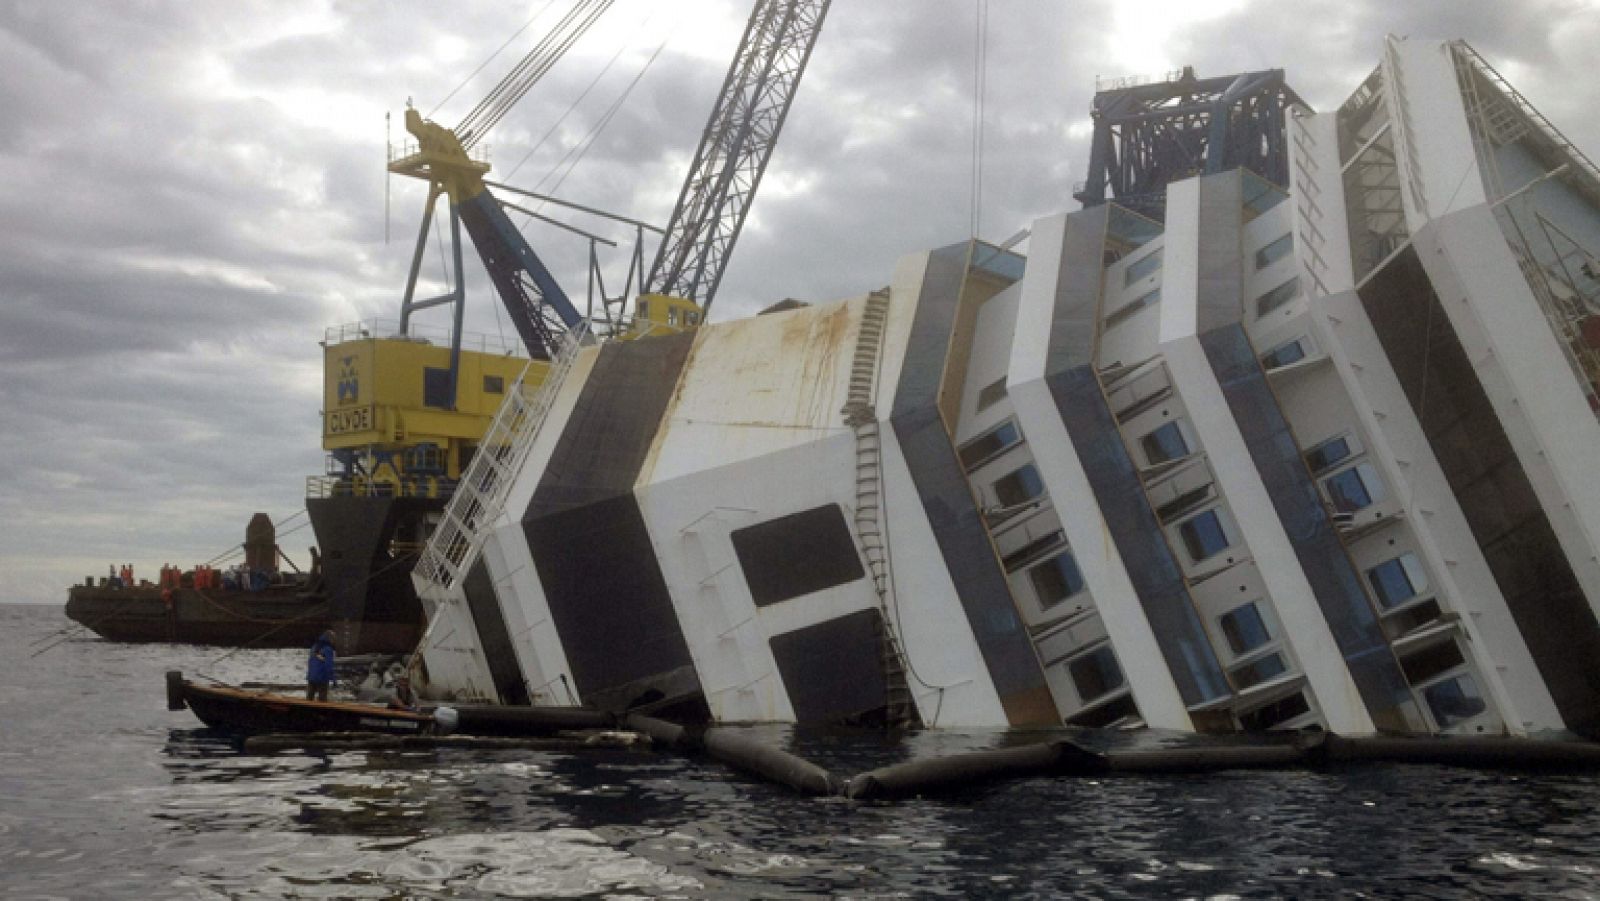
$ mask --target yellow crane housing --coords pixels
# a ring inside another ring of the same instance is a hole
[[[451,393],[449,341],[438,343],[413,335],[384,334],[380,322],[369,322],[330,328],[324,340],[323,448],[330,452],[330,472],[318,481],[316,496],[333,492],[409,497],[448,497],[510,387],[527,367],[526,382],[531,388],[541,383],[549,364],[516,355],[487,336],[463,336],[454,398]]]

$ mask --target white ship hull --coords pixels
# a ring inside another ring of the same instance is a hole
[[[463,525],[457,553],[413,576],[434,620],[422,653],[432,694],[497,702],[667,708],[722,721],[913,721],[932,727],[1111,725],[1217,732],[1299,728],[1520,734],[1600,725],[1600,427],[1583,325],[1600,290],[1590,254],[1600,245],[1600,180],[1461,45],[1393,41],[1375,75],[1341,111],[1292,117],[1292,183],[1279,189],[1237,168],[1168,184],[1163,224],[1106,204],[1035,221],[1024,256],[975,241],[902,259],[887,288],[862,297],[706,326],[686,334],[582,347],[519,429],[516,462]]]

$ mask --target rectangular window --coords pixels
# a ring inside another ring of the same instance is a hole
[[[1445,728],[1483,713],[1488,708],[1470,675],[1464,674],[1428,687],[1422,693],[1439,727]]]
[[[1046,551],[1065,543],[1062,530],[1056,530],[1031,541],[1002,558],[1002,564],[1009,573],[1043,556]]]
[[[1402,669],[1408,681],[1414,685],[1420,685],[1464,663],[1464,658],[1457,644],[1453,640],[1439,642],[1409,653],[1400,659]]]
[[[864,570],[841,508],[836,504],[830,504],[731,531],[730,538],[755,605],[765,606],[860,579],[864,576]]]
[[[1299,295],[1300,291],[1299,279],[1297,275],[1258,297],[1255,304],[1258,318],[1264,316],[1292,300]]]
[[[993,485],[994,493],[999,504],[1003,507],[1013,507],[1035,499],[1044,492],[1042,481],[1035,467],[1031,464],[1027,464],[998,480]]]
[[[636,304],[636,318],[645,319],[649,317],[649,311],[648,302],[640,298]]]
[[[1306,358],[1307,354],[1304,338],[1298,338],[1268,351],[1261,359],[1261,363],[1264,369],[1270,370],[1282,367]]]
[[[1178,422],[1174,420],[1164,424],[1141,438],[1141,446],[1150,465],[1155,465],[1188,456],[1190,450]]]
[[[977,400],[977,411],[981,412],[1007,396],[1006,379],[1002,377],[980,389]]]
[[[1425,573],[1415,555],[1408,552],[1367,570],[1367,577],[1375,595],[1381,606],[1387,609],[1393,609],[1416,597],[1428,587]]]
[[[1239,721],[1243,730],[1248,732],[1265,731],[1309,712],[1310,708],[1302,693],[1297,693],[1289,697],[1239,715]]]
[[[1326,488],[1329,502],[1336,511],[1344,513],[1356,512],[1382,499],[1383,491],[1375,470],[1369,463],[1362,463],[1327,478],[1323,483]]]
[[[1122,687],[1124,683],[1124,676],[1109,644],[1105,644],[1068,662],[1068,669],[1082,702],[1087,704]]]
[[[502,376],[490,375],[485,375],[483,381],[483,389],[486,394],[503,394],[504,390],[504,381]]]
[[[1437,621],[1442,614],[1441,608],[1436,600],[1429,599],[1393,612],[1386,612],[1381,623],[1385,635],[1391,640],[1399,638],[1413,631]]]
[[[453,383],[450,369],[425,367],[423,373],[423,406],[449,410],[453,407]]]
[[[1281,654],[1273,653],[1229,670],[1235,688],[1241,690],[1254,686],[1283,674],[1287,668]]]
[[[1349,436],[1345,435],[1324,441],[1305,452],[1305,458],[1309,467],[1313,473],[1319,473],[1352,456],[1353,450]]]
[[[1286,234],[1259,249],[1255,255],[1255,269],[1260,270],[1265,268],[1292,251],[1293,247],[1293,239],[1292,234]]]
[[[985,461],[992,458],[1001,452],[1020,443],[1020,434],[1015,424],[1009,421],[996,428],[968,442],[959,449],[958,455],[964,467],[969,471]]]
[[[1119,721],[1138,715],[1138,710],[1131,694],[1125,694],[1120,697],[1092,709],[1073,716],[1067,721],[1070,725],[1088,728],[1102,728],[1113,725]]]
[[[1221,628],[1233,653],[1237,655],[1242,655],[1262,646],[1272,639],[1256,603],[1251,602],[1233,609],[1222,616],[1220,620]]]
[[[1192,561],[1198,563],[1213,556],[1226,548],[1229,543],[1216,510],[1209,510],[1183,523],[1179,528],[1180,536]]]
[[[1162,292],[1157,288],[1122,306],[1110,314],[1105,321],[1105,326],[1109,328],[1124,322],[1140,311],[1159,301]]]
[[[1042,609],[1048,609],[1083,590],[1084,586],[1083,579],[1070,550],[1065,550],[1060,554],[1036,566],[1028,572]]]
[[[1185,492],[1155,508],[1156,518],[1164,523],[1172,521],[1208,502],[1215,497],[1214,485],[1206,484]]]
[[[1162,258],[1162,248],[1156,248],[1155,250],[1131,263],[1125,271],[1125,286],[1130,286],[1160,269]]]

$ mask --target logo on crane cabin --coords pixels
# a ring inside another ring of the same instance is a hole
[[[358,356],[352,355],[341,358],[337,385],[337,401],[342,404],[356,402],[359,398],[359,372],[357,364]]]

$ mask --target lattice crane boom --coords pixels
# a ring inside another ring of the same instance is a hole
[[[758,0],[704,132],[646,283],[649,292],[696,300],[703,312],[709,309],[784,122],[832,0]]]

